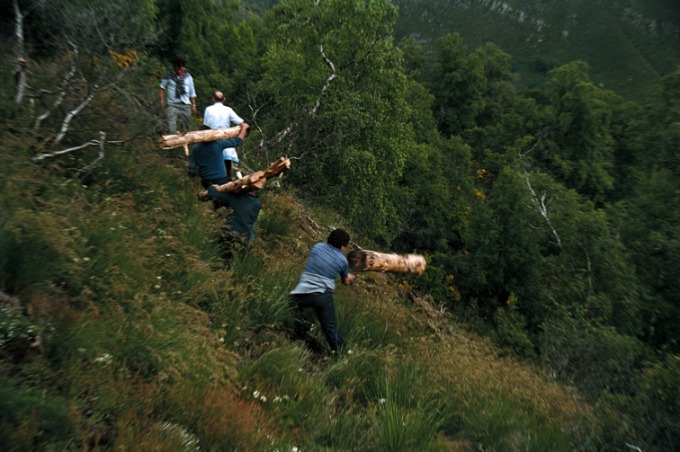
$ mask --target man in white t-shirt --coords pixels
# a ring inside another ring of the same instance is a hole
[[[205,109],[203,125],[210,129],[223,129],[242,124],[244,122],[242,118],[238,116],[232,108],[224,105],[225,99],[223,93],[219,91],[215,91],[212,96],[213,104]],[[224,148],[223,153],[228,179],[232,180],[239,162],[238,155],[235,148]]]

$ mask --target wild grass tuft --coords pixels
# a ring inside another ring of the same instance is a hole
[[[374,399],[371,404],[370,414],[371,420],[376,432],[375,445],[377,450],[405,451],[410,450],[430,450],[433,446],[437,431],[443,422],[444,411],[442,402],[437,398],[435,393],[428,390],[425,378],[425,372],[411,364],[407,364],[397,367],[393,375],[388,374],[375,382],[373,387]]]
[[[267,436],[273,429],[271,419],[257,400],[250,400],[240,397],[232,388],[216,385],[189,385],[180,386],[168,396],[167,412],[171,417],[162,424],[164,430],[170,429],[180,434],[187,439],[194,438],[202,450],[265,450],[267,445]]]

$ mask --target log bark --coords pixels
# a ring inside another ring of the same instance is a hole
[[[241,128],[240,126],[223,129],[211,129],[195,131],[191,131],[179,134],[165,135],[161,136],[159,144],[162,149],[170,149],[180,147],[185,147],[189,144],[203,142],[215,141],[223,139],[228,139],[237,137]]]
[[[243,193],[264,188],[267,180],[286,171],[290,170],[291,166],[290,159],[281,156],[277,161],[273,162],[266,170],[261,170],[233,181],[224,184],[217,187],[217,191],[224,193]],[[198,194],[199,199],[207,200],[207,190]]]
[[[409,273],[422,274],[425,270],[426,266],[426,262],[423,256],[412,254],[406,254],[384,253],[368,250],[353,250],[347,256],[350,267],[354,272],[365,272],[370,271],[400,273]]]

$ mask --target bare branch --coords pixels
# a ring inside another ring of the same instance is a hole
[[[525,172],[524,177],[527,186],[530,193],[532,204],[533,206],[546,222],[551,231],[552,234],[558,247],[562,248],[562,242],[549,217],[547,206],[545,200],[546,195],[544,194],[539,198],[530,183],[529,174]]]
[[[257,116],[262,108],[272,103],[269,101],[263,103],[260,107],[256,108],[252,107],[256,100],[252,96],[251,92],[247,90],[248,104],[248,109],[251,111],[252,125],[260,134],[261,138],[259,145],[260,148],[263,148],[265,144],[265,134],[259,125],[257,118]]]
[[[332,61],[327,57],[324,51],[323,44],[319,44],[320,52],[322,58],[331,71],[331,73],[326,80],[312,108],[305,112],[296,120],[292,122],[275,136],[272,140],[261,145],[260,148],[265,149],[279,145],[286,137],[298,128],[309,118],[317,112],[321,104],[321,99],[323,95],[337,76],[336,68]]]
[[[25,42],[23,24],[24,26],[24,16],[19,6],[18,0],[13,0],[13,5],[15,13],[15,35],[17,40],[16,44],[17,68],[15,75],[17,90],[15,98],[15,102],[18,104],[22,103],[26,92],[27,87],[26,72],[27,64],[25,48]]]
[[[62,123],[60,130],[57,134],[54,139],[54,144],[59,144],[70,128],[70,124],[73,118],[83,110],[94,98],[96,94],[96,91],[93,91],[75,108],[68,112],[65,117]],[[95,85],[95,89],[97,88]]]
[[[51,108],[47,110],[37,117],[34,126],[34,130],[38,130],[42,122],[50,116],[55,109],[59,107],[62,103],[67,93],[67,90],[71,80],[76,72],[76,66],[75,61],[73,58],[71,61],[71,67],[68,73],[64,77],[62,81],[61,87],[57,96]],[[50,94],[50,93],[43,90],[43,92]]]
[[[33,157],[32,161],[41,161],[50,158],[56,157],[62,155],[92,146],[96,146],[100,144],[98,140],[92,140],[81,145],[50,153],[43,153]]]
[[[54,144],[59,144],[70,128],[70,124],[74,117],[78,115],[83,109],[89,105],[99,92],[105,91],[116,85],[123,77],[125,73],[120,73],[116,79],[104,87],[100,87],[99,84],[95,84],[92,90],[88,96],[84,98],[78,106],[67,113],[62,123],[60,130],[55,137]]]
[[[32,161],[41,161],[46,159],[55,157],[79,150],[89,147],[94,146],[99,146],[99,154],[96,160],[87,166],[89,167],[103,159],[105,146],[107,143],[110,144],[121,145],[126,141],[106,141],[106,132],[99,132],[100,136],[100,140],[92,140],[83,144],[51,153],[44,153],[33,157]]]
[[[90,170],[95,166],[102,160],[105,158],[106,133],[100,130],[99,149],[98,156],[89,164],[79,172],[86,172]]]

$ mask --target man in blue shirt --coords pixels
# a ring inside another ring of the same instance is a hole
[[[311,251],[304,270],[297,285],[290,293],[296,309],[296,323],[295,327],[296,335],[300,338],[308,338],[308,332],[311,326],[303,319],[303,311],[307,308],[312,308],[315,312],[330,347],[334,351],[344,348],[345,343],[337,328],[333,295],[336,279],[339,275],[344,285],[349,285],[355,280],[355,275],[348,273],[348,262],[343,252],[349,243],[350,238],[347,232],[341,229],[336,229],[330,233],[326,243],[318,243],[314,245]]]
[[[192,177],[197,176],[201,177],[201,184],[206,189],[212,185],[221,185],[226,184],[229,180],[223,157],[223,149],[226,147],[236,147],[242,144],[249,128],[248,124],[243,122],[238,136],[231,139],[198,143],[192,148],[188,164],[188,175]]]

